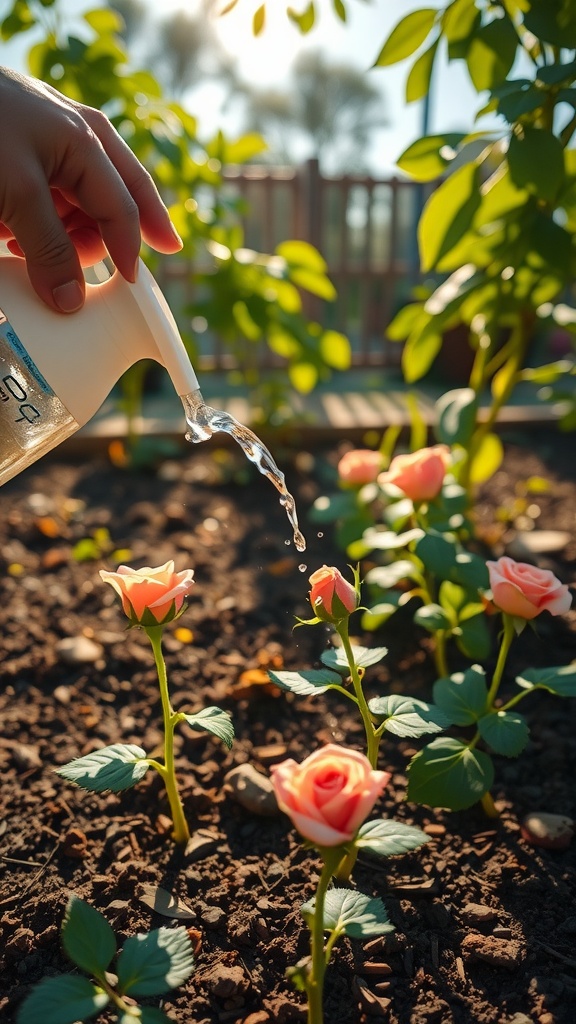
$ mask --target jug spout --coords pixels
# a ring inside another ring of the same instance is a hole
[[[108,281],[96,286],[87,285],[89,303],[91,298],[90,292],[94,289],[101,291],[113,318],[118,318],[118,342],[130,360],[129,365],[143,358],[153,358],[166,368],[177,394],[182,397],[198,389],[199,384],[170,308],[158,284],[144,263],[140,260],[136,283],[128,284],[117,271]]]

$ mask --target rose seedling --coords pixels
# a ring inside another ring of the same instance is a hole
[[[17,1024],[75,1024],[91,1019],[106,1008],[115,1010],[118,1024],[169,1024],[173,1019],[158,1008],[138,1005],[135,998],[161,995],[182,984],[194,971],[194,960],[190,938],[185,927],[163,927],[146,934],[138,934],[127,939],[115,963],[115,974],[108,973],[118,950],[113,930],[104,917],[93,907],[72,895],[67,906],[61,931],[62,944],[69,959],[93,980],[74,974],[43,979],[24,1000],[17,1015]]]
[[[217,707],[209,707],[193,714],[173,710],[170,699],[165,661],[162,650],[162,634],[167,625],[182,614],[185,608],[185,599],[194,584],[193,570],[174,572],[174,561],[169,561],[160,567],[135,569],[121,565],[116,572],[100,571],[101,579],[112,586],[120,598],[131,627],[141,627],[151,642],[158,678],[163,716],[164,738],[162,762],[148,757],[141,747],[131,744],[115,744],[76,759],[58,770],[58,774],[85,789],[96,792],[120,792],[136,784],[151,766],[157,770],[165,784],[173,822],[173,839],[182,845],[188,841],[190,834],[176,780],[174,757],[174,733],[177,725],[184,722],[194,729],[209,732],[231,747],[234,733],[229,714]]]
[[[385,731],[397,736],[415,738],[425,734],[438,733],[449,724],[449,720],[440,709],[429,703],[402,695],[393,694],[368,700],[364,692],[363,683],[366,669],[380,662],[387,654],[386,647],[366,648],[351,644],[349,633],[349,620],[351,615],[360,608],[360,584],[358,570],[354,571],[354,584],[348,582],[336,567],[323,566],[311,575],[309,599],[315,614],[314,619],[304,620],[299,624],[331,623],[340,638],[342,647],[329,649],[321,655],[322,669],[302,671],[269,671],[270,679],[283,689],[301,696],[319,695],[330,690],[335,690],[356,705],[361,716],[366,738],[366,754],[373,769],[377,768],[380,742]]]
[[[333,876],[346,878],[360,848],[381,856],[396,855],[417,848],[429,839],[420,829],[389,820],[365,821],[391,777],[389,773],[373,769],[365,755],[333,743],[314,752],[300,764],[291,759],[271,767],[272,781],[278,804],[310,846],[317,850],[324,864],[314,898],[299,908],[311,931],[309,960],[288,972],[295,984],[308,994],[308,1024],[322,1024],[324,978],[334,945],[344,935],[356,940],[386,934],[394,930],[382,901],[347,887],[337,887],[332,884]]]
[[[408,798],[414,801],[458,810],[468,807],[480,800],[489,814],[496,814],[490,791],[494,778],[494,767],[491,755],[484,747],[499,755],[515,757],[523,750],[529,740],[529,727],[526,718],[517,712],[516,707],[528,694],[540,688],[560,696],[576,696],[576,665],[570,665],[540,669],[528,669],[515,678],[521,690],[503,702],[498,697],[512,640],[523,631],[528,623],[545,611],[555,615],[565,614],[571,607],[572,599],[568,588],[552,572],[505,557],[487,563],[492,600],[487,599],[488,610],[502,615],[502,633],[496,666],[489,684],[484,669],[476,663],[466,670],[437,680],[433,688],[434,701],[454,726],[475,728],[468,742],[452,736],[436,738],[413,758],[409,768]]]

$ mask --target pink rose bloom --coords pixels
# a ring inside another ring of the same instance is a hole
[[[368,449],[355,449],[345,453],[338,463],[337,471],[340,479],[343,483],[353,486],[361,486],[375,481],[382,467],[383,458],[380,452]]]
[[[316,615],[320,618],[327,618],[331,620],[340,620],[355,611],[358,605],[358,596],[354,587],[345,580],[337,568],[324,565],[310,576],[309,581],[311,588],[309,598]]]
[[[111,584],[121,599],[124,612],[132,622],[147,626],[151,626],[171,620],[181,609],[185,598],[194,584],[192,569],[174,572],[174,561],[169,561],[162,566],[155,568],[147,567],[136,569],[121,564],[116,572],[101,570],[100,575],[103,581]]]
[[[414,502],[427,501],[434,499],[440,492],[447,470],[450,464],[450,448],[446,445],[440,444],[430,447],[421,449],[413,453],[398,455],[392,459],[389,469],[379,475],[378,480],[381,484],[393,484],[401,490]]]
[[[353,839],[391,777],[390,773],[372,769],[366,755],[334,744],[329,744],[310,755],[300,764],[291,759],[271,767],[272,782],[279,807],[289,816],[301,835],[319,847],[333,847],[348,843]]]
[[[526,563],[517,562],[507,555],[495,561],[488,561],[487,565],[494,604],[504,613],[530,621],[546,609],[553,615],[565,614],[570,608],[573,601],[567,585],[562,584],[558,578],[549,570],[542,569]]]

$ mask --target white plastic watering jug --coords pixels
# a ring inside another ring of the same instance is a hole
[[[6,482],[83,426],[99,408],[123,373],[132,365],[143,358],[154,359],[165,367],[179,396],[184,397],[198,390],[198,382],[167,302],[152,275],[141,260],[136,284],[129,284],[117,270],[109,277],[103,265],[94,269],[106,278],[97,284],[87,284],[85,305],[71,316],[53,312],[38,298],[29,281],[25,261],[20,258],[1,255],[0,265],[0,484]]]

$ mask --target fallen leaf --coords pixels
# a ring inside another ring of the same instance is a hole
[[[193,920],[197,915],[184,903],[178,898],[160,886],[149,883],[143,883],[140,889],[138,900],[160,915],[179,920]]]

